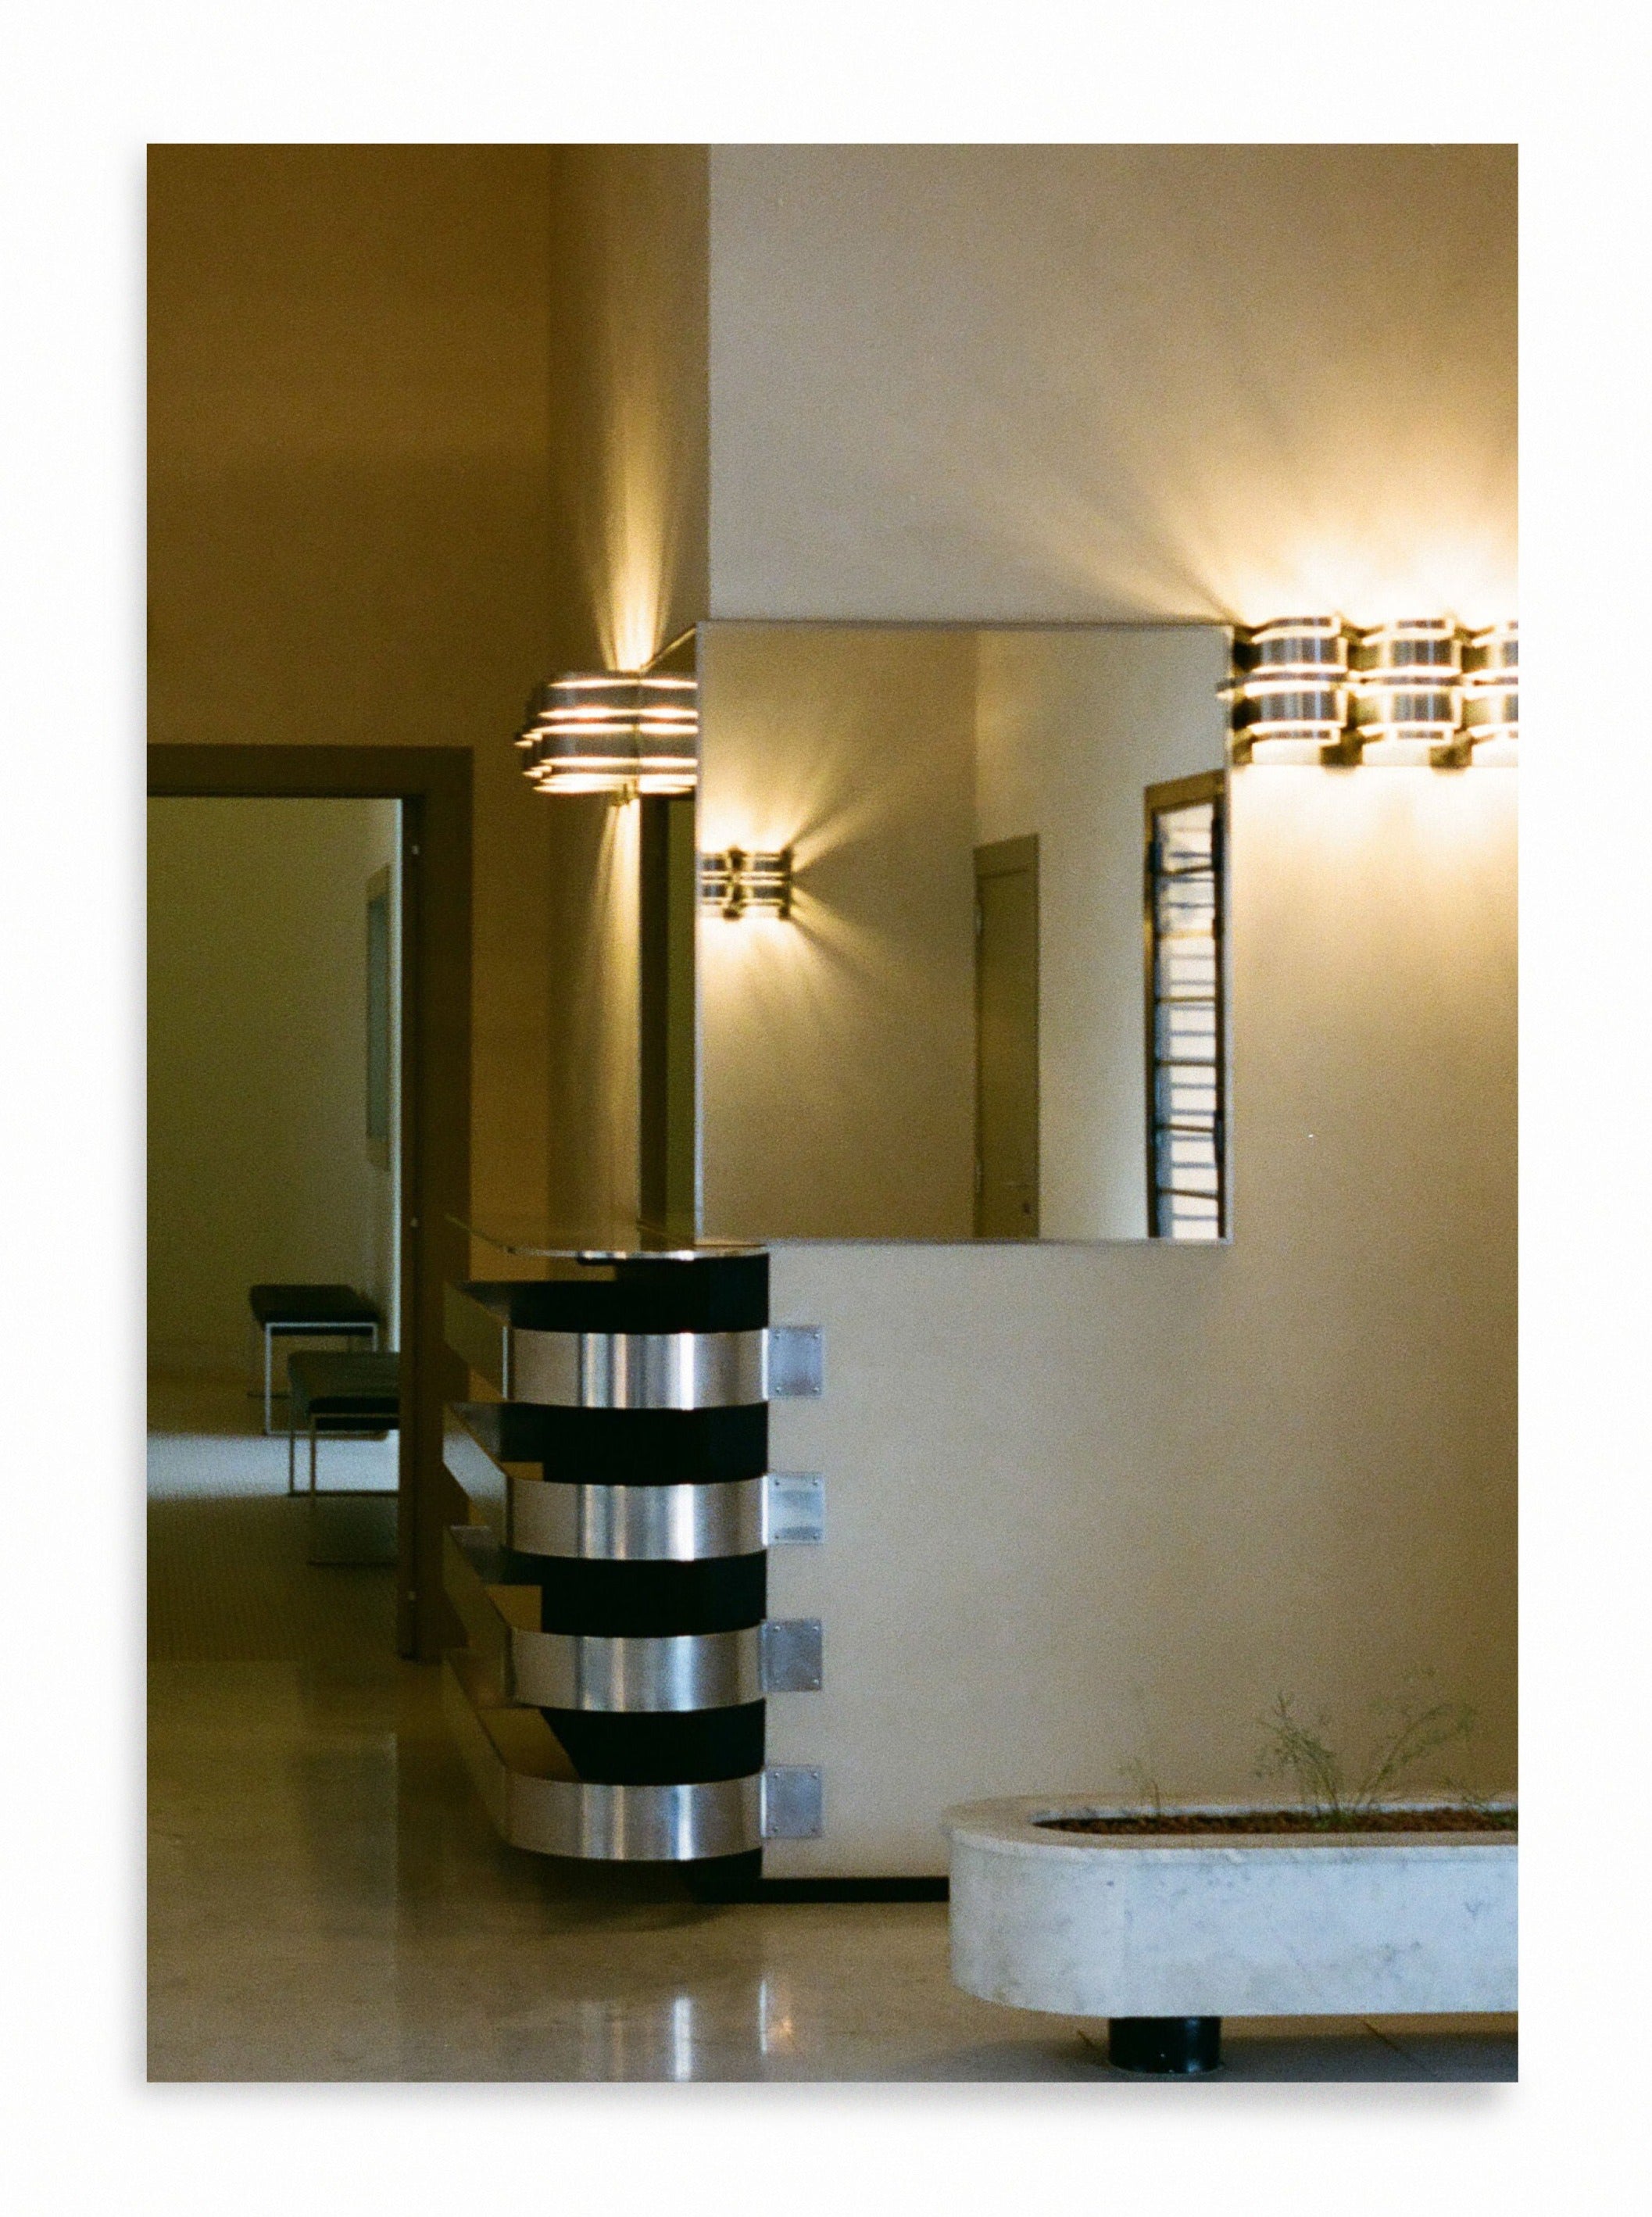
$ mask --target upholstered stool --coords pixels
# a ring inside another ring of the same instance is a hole
[[[295,1491],[296,1438],[300,1430],[307,1436],[309,1449],[307,1498],[310,1530],[308,1557],[310,1562],[393,1559],[390,1558],[321,1558],[317,1552],[317,1457],[318,1441],[324,1437],[379,1438],[399,1429],[400,1365],[397,1353],[375,1351],[369,1353],[299,1353],[289,1358],[292,1428],[288,1436],[288,1491]],[[326,1488],[328,1498],[387,1498],[382,1488]]]

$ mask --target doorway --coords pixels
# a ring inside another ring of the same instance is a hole
[[[975,849],[976,1013],[976,1103],[975,1237],[1034,1239],[1039,1236],[1039,844],[1036,834],[983,845]]]
[[[399,1257],[400,802],[393,799],[166,797],[149,801],[149,1272],[151,1654],[157,1659],[268,1658],[374,1641],[385,1655],[394,1650],[394,1577],[311,1578],[317,1567],[393,1571],[398,1468],[395,1429],[330,1442],[317,1454],[317,1493],[300,1502],[311,1474],[289,1390],[288,1358],[296,1349],[391,1371],[399,1346]],[[253,1298],[312,1329],[264,1333],[252,1314]],[[311,1295],[311,1315],[293,1317],[301,1288],[330,1289],[332,1306]]]
[[[459,1227],[469,1203],[471,763],[469,750],[438,748],[173,745],[150,748],[150,798],[391,803],[394,853],[347,891],[355,948],[351,974],[364,1014],[354,1038],[341,1042],[337,1066],[349,1069],[363,1108],[355,1150],[368,1162],[367,999],[367,901],[387,870],[400,885],[400,1033],[394,1044],[399,1108],[393,1142],[385,1129],[379,1146],[398,1231],[383,1306],[399,1341],[402,1418],[396,1442],[397,1560],[393,1596],[394,1650],[404,1657],[434,1661],[454,1635],[440,1573],[443,1529],[463,1516],[462,1502],[442,1466],[442,1404],[465,1393],[463,1366],[445,1348],[441,1318],[443,1283],[468,1275],[468,1245]],[[279,1041],[277,1013],[262,1020]]]

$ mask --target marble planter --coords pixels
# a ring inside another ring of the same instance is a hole
[[[1081,1834],[1039,1827],[1034,1818],[1125,1813],[1106,1803],[1051,1798],[982,1802],[949,1811],[952,1977],[965,1992],[1000,2004],[1076,2016],[1119,2019],[1211,2019],[1227,2016],[1353,2015],[1511,2011],[1516,2007],[1516,1837],[1508,1832],[1172,1836]]]

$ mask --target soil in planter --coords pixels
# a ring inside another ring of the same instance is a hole
[[[1389,1808],[1335,1817],[1324,1813],[1301,1809],[1252,1812],[1141,1813],[1133,1815],[1051,1817],[1034,1820],[1040,1828],[1088,1834],[1150,1836],[1156,1835],[1308,1834],[1330,1831],[1418,1833],[1480,1832],[1517,1830],[1517,1810],[1503,1808],[1481,1813],[1455,1805],[1409,1811]]]

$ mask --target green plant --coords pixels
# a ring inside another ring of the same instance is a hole
[[[1132,1787],[1137,1799],[1156,1819],[1163,1816],[1163,1797],[1156,1775],[1143,1757],[1135,1757],[1120,1767],[1120,1775]]]
[[[1254,1774],[1262,1779],[1289,1778],[1315,1820],[1326,1829],[1356,1829],[1384,1791],[1430,1753],[1472,1732],[1476,1714],[1468,1705],[1427,1698],[1428,1673],[1423,1671],[1399,1699],[1374,1705],[1384,1721],[1364,1758],[1352,1767],[1326,1738],[1329,1720],[1322,1713],[1310,1727],[1294,1714],[1294,1697],[1280,1692],[1268,1714],[1258,1720],[1267,1735]]]
[[[1446,1785],[1464,1808],[1480,1820],[1487,1830],[1513,1829],[1516,1814],[1508,1801],[1478,1789],[1469,1788],[1452,1779],[1447,1779]]]

